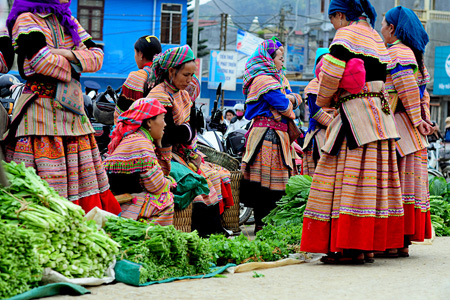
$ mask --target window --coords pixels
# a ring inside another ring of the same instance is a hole
[[[104,4],[105,0],[78,0],[78,19],[83,28],[91,35],[94,40],[103,40],[103,26]]]
[[[182,5],[178,4],[162,4],[161,15],[161,43],[170,44],[181,44],[181,31],[182,9]]]

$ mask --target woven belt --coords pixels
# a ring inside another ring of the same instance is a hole
[[[369,93],[364,93],[354,94],[344,97],[338,99],[336,104],[335,107],[338,108],[344,103],[350,100],[361,98],[374,97],[378,97],[381,99],[382,109],[383,112],[388,115],[391,113],[390,106],[388,100],[388,96],[385,95],[385,93],[379,92],[367,92]]]
[[[278,122],[270,118],[264,117],[256,117],[254,121],[252,126],[255,127],[267,127],[272,129],[279,130],[285,132],[289,131],[288,130],[288,125],[284,123],[280,122]]]

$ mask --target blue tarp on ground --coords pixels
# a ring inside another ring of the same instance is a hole
[[[24,293],[14,296],[8,300],[26,300],[52,296],[59,295],[72,295],[70,296],[83,295],[91,292],[90,291],[79,285],[74,284],[70,283],[55,283],[49,284],[44,286],[38,287]]]
[[[216,267],[211,267],[211,272],[207,274],[188,276],[169,278],[163,280],[157,281],[151,281],[143,284],[139,284],[139,281],[141,264],[136,263],[126,260],[121,260],[116,263],[115,269],[116,277],[116,281],[122,282],[130,285],[137,286],[146,286],[158,283],[165,283],[174,281],[178,280],[191,279],[197,279],[208,278],[213,277],[225,271],[227,268],[237,266],[234,264],[227,264],[226,266]]]

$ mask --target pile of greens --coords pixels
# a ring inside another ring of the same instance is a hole
[[[18,225],[6,224],[0,220],[0,239],[2,244],[0,248],[1,249],[0,262],[0,299],[4,299],[9,298],[17,294],[22,293],[37,286],[42,276],[43,269],[39,262],[39,257],[35,245],[41,242],[37,242],[39,236],[33,234],[29,230],[21,229]]]
[[[258,232],[255,240],[250,240],[243,234],[231,239],[226,238],[224,235],[210,235],[209,242],[213,258],[213,262],[217,265],[224,265],[228,263],[242,264],[248,262],[260,262],[275,261],[281,259],[286,258],[289,254],[299,252],[299,245],[301,237],[302,226],[298,224],[290,223],[277,226],[272,225],[268,225]]]
[[[172,226],[163,226],[143,223],[129,219],[114,217],[109,217],[104,228],[107,233],[122,246],[122,251],[119,256],[120,259],[126,259],[133,262],[142,264],[140,275],[140,282],[141,284],[151,281],[156,281],[168,278],[185,276],[208,273],[210,268],[211,254],[209,250],[208,240],[203,239],[198,236],[197,231],[186,233],[177,230]]]
[[[277,226],[279,225],[292,223],[297,224],[302,224],[303,220],[303,213],[305,209],[312,181],[311,177],[307,175],[297,175],[289,178],[288,182],[286,186],[285,194],[277,203],[277,207],[270,212],[263,220],[267,224],[271,224]]]
[[[441,177],[430,177],[429,180],[430,202],[430,207],[431,221],[434,228],[437,236],[450,236],[450,183],[446,182],[445,178]]]
[[[84,211],[78,206],[62,197],[43,180],[38,176],[33,168],[26,168],[24,164],[2,163],[11,186],[0,188],[0,228],[10,225],[17,226],[31,236],[30,241],[37,251],[39,265],[44,268],[48,267],[70,278],[96,277],[100,279],[118,252],[119,245],[102,232],[97,230],[95,222],[87,222],[84,218]],[[1,273],[0,280],[0,285],[17,280],[18,275],[9,269]],[[19,259],[15,259],[12,263],[20,264]],[[16,248],[23,248],[22,244],[17,243]],[[3,243],[0,248],[4,254]]]

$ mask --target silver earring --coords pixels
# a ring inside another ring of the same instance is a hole
[[[340,26],[342,26],[342,20],[340,20]]]
[[[170,84],[172,84],[172,78],[170,78]]]
[[[392,33],[390,33],[390,37],[392,37]]]

